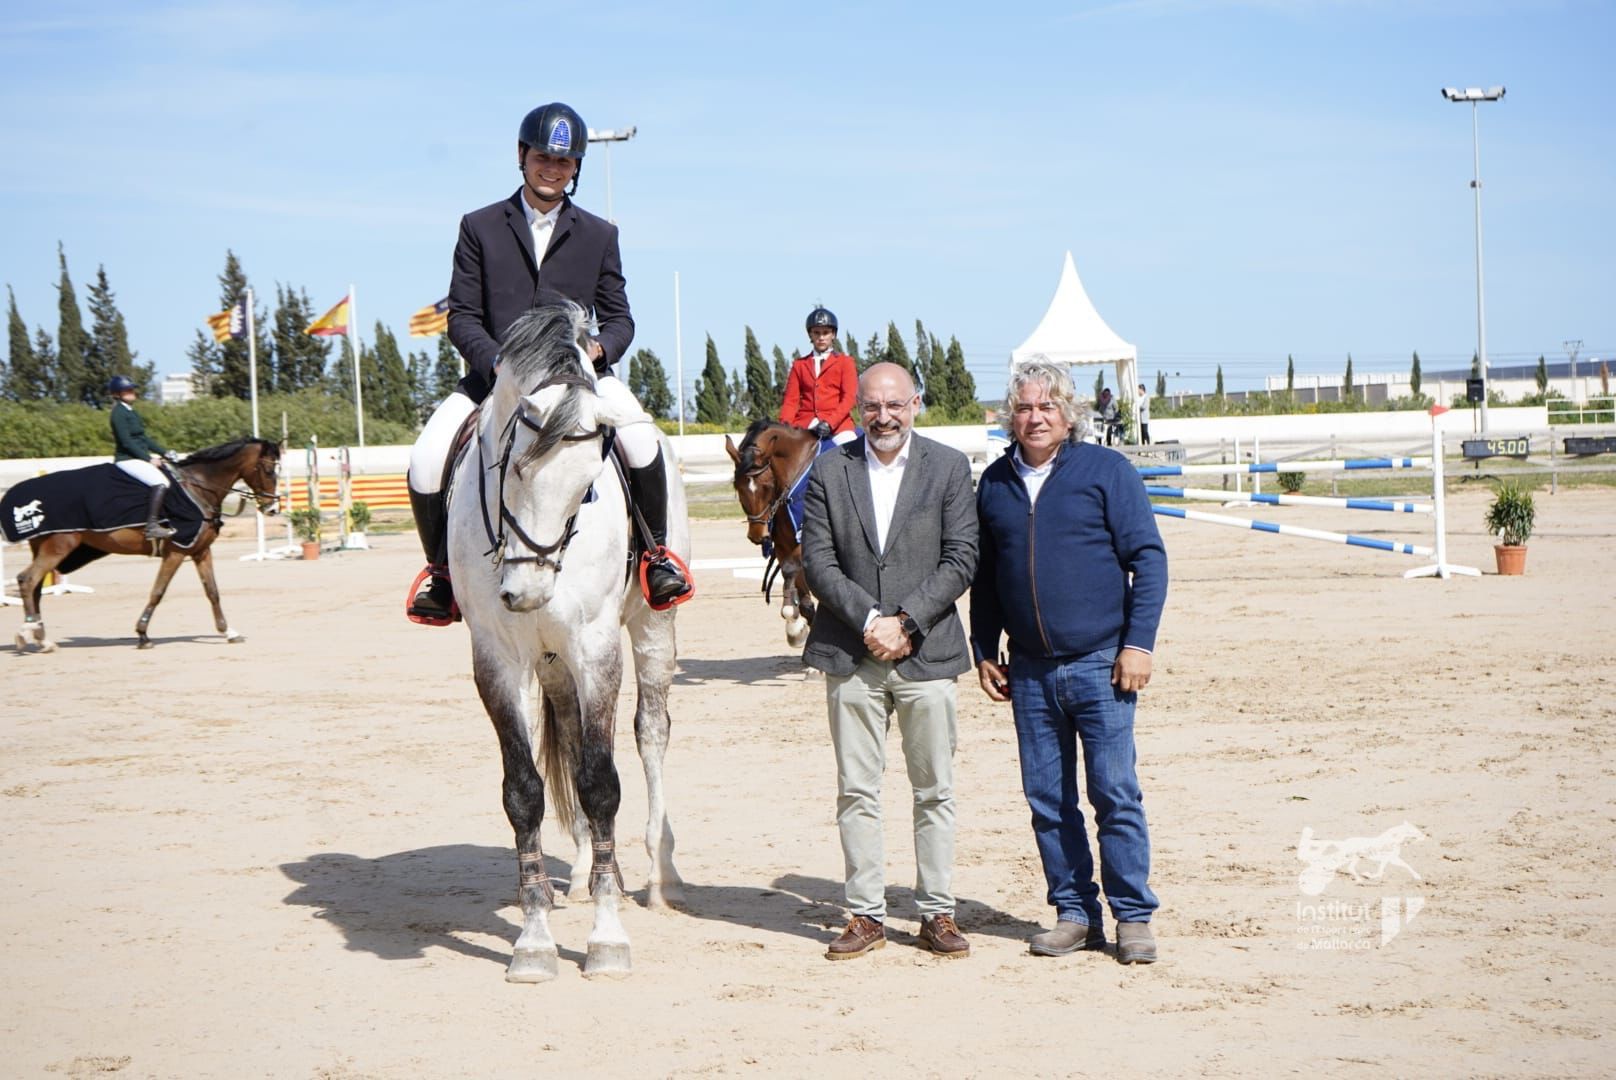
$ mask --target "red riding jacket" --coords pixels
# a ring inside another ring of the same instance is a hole
[[[826,356],[817,379],[814,374],[814,362],[812,354],[795,360],[788,375],[780,417],[783,422],[806,429],[817,417],[831,425],[835,435],[854,427],[851,415],[857,392],[857,372],[855,363],[849,355],[833,352]]]

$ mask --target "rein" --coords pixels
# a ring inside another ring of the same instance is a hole
[[[177,467],[168,470],[184,487],[216,496],[213,506],[208,512],[210,516],[216,517],[220,515],[224,494],[236,494],[256,500],[267,499],[271,501],[271,512],[277,509],[281,498],[277,492],[264,493],[251,488],[250,484],[243,487],[234,482],[230,487],[221,488],[202,483],[193,478],[182,469]]]
[[[771,529],[774,518],[790,499],[791,495],[810,471],[815,459],[810,457],[809,461],[798,473],[763,510],[759,515],[746,514],[748,523],[764,525],[766,529]],[[772,473],[772,466],[759,471],[756,475],[760,475],[766,471]]]
[[[558,573],[562,570],[561,560],[575,535],[576,510],[567,520],[560,536],[554,543],[544,544],[532,538],[509,511],[504,498],[505,479],[519,424],[537,433],[543,431],[543,425],[535,422],[520,405],[506,424],[501,436],[503,448],[499,457],[492,465],[485,465],[484,440],[478,439],[479,468],[478,472],[479,502],[485,533],[491,546],[483,555],[492,557],[496,568],[504,563],[548,566]],[[487,472],[498,470],[498,532],[489,516],[486,483]],[[603,424],[590,431],[560,436],[562,442],[578,442],[605,437],[608,429]],[[532,555],[506,555],[508,541],[507,528]],[[572,381],[565,378],[554,378],[535,387],[530,394],[552,385]]]

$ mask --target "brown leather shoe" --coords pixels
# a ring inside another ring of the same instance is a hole
[[[832,960],[843,960],[856,958],[876,949],[883,948],[886,942],[883,923],[866,916],[853,915],[843,933],[827,949],[826,958]]]
[[[920,944],[941,956],[952,959],[967,957],[970,951],[970,944],[960,931],[953,917],[949,915],[940,915],[932,917],[923,917],[918,937]]]

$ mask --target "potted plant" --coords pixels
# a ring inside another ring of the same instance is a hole
[[[372,515],[367,503],[361,500],[350,503],[349,511],[350,529],[344,546],[352,549],[369,549],[366,536]]]
[[[294,531],[302,542],[302,558],[307,559],[318,559],[320,552],[321,526],[321,516],[318,509],[311,507],[293,509],[290,515],[290,520]]]
[[[1533,530],[1535,511],[1532,493],[1518,482],[1505,480],[1495,488],[1495,495],[1485,514],[1485,527],[1500,540],[1495,547],[1498,573],[1502,575],[1518,575],[1523,573],[1527,549],[1525,545]]]

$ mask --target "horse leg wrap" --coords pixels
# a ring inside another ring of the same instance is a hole
[[[594,855],[590,878],[590,890],[592,894],[597,880],[609,877],[615,879],[619,892],[627,893],[620,868],[615,858],[615,843],[598,843],[592,845]]]
[[[553,906],[554,902],[553,885],[544,868],[542,852],[518,853],[519,869],[519,887],[535,887],[539,889],[546,905]]]

